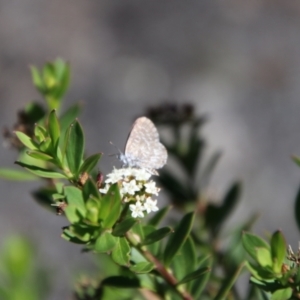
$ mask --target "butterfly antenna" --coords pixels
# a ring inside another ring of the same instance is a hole
[[[118,158],[118,161],[121,161],[121,158],[123,154],[121,150],[114,144],[110,141],[109,143],[116,148],[118,153],[108,154],[108,156],[113,156]]]
[[[119,154],[114,153],[112,154],[108,154],[108,156],[119,156],[117,155],[122,154],[121,150],[115,145],[110,141],[108,142],[114,147],[115,147],[118,153]]]

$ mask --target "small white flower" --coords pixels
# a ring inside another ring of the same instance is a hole
[[[114,168],[114,172],[120,175],[121,176],[125,176],[126,172],[126,169],[123,168],[119,169]]]
[[[122,179],[122,175],[118,172],[113,172],[107,175],[108,178],[105,181],[105,183],[111,183],[113,184],[117,182]]]
[[[125,191],[124,192],[130,195],[134,195],[135,193],[136,192],[140,190],[140,188],[137,184],[135,179],[131,180],[128,184],[127,182],[123,182],[123,187],[121,188]]]
[[[143,218],[144,216],[143,210],[145,210],[144,206],[140,203],[142,202],[137,201],[136,204],[133,204],[129,205],[129,207],[132,212],[132,216],[133,218],[137,218],[138,217]]]
[[[144,185],[146,188],[146,193],[157,195],[158,195],[158,193],[160,189],[156,187],[156,185],[154,181],[150,181],[149,183],[144,184]]]
[[[108,192],[110,185],[106,184],[104,187],[104,188],[101,189],[100,187],[99,191],[100,193],[105,194]]]
[[[120,194],[122,198],[123,196],[123,195],[127,194],[127,188],[124,188],[123,185],[120,189]]]
[[[136,180],[141,181],[145,181],[149,180],[149,179],[151,176],[151,174],[144,169],[134,169],[134,175],[136,179]]]
[[[144,208],[147,212],[148,213],[156,211],[158,211],[157,202],[157,200],[152,200],[151,197],[148,197],[145,202],[144,204]]]
[[[160,189],[156,187],[156,183],[150,179],[151,175],[148,171],[144,169],[134,168],[126,168],[116,169],[114,168],[111,173],[107,175],[105,182],[106,183],[103,188],[99,189],[100,193],[105,194],[107,193],[111,185],[115,183],[119,183],[120,193],[124,203],[133,201],[136,203],[129,206],[132,212],[132,216],[137,217],[143,217],[144,215],[143,211],[146,209],[149,214],[151,211],[157,211],[158,209],[156,200],[152,200],[149,196],[146,200],[146,196],[157,195]]]
[[[122,173],[124,177],[127,177],[134,176],[135,172],[135,169],[131,168],[124,168],[119,170],[122,170]]]

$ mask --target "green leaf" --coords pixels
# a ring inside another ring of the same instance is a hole
[[[135,273],[140,274],[144,274],[148,273],[152,271],[154,267],[154,264],[149,262],[140,262],[130,267],[130,270]]]
[[[118,219],[120,215],[121,211],[121,198],[119,190],[117,184],[113,184],[109,189],[105,196],[101,198],[101,209],[99,215],[99,219],[102,220],[102,226],[107,229],[112,228]]]
[[[210,271],[210,268],[208,267],[202,267],[204,268],[199,268],[199,269],[187,275],[182,279],[179,281],[177,285],[179,285],[192,281],[201,277],[206,273]]]
[[[71,224],[74,224],[80,221],[83,217],[76,208],[75,206],[68,206],[64,209],[64,213],[66,217]]]
[[[30,156],[34,158],[39,160],[48,161],[53,160],[53,157],[49,155],[44,153],[45,152],[35,151],[27,151],[26,153]]]
[[[39,160],[32,157],[27,154],[28,149],[27,151],[26,147],[19,152],[19,157],[18,161],[24,163],[24,164],[39,167],[44,169],[48,169],[47,162],[45,161]]]
[[[52,146],[55,153],[58,146],[60,134],[60,128],[57,116],[56,115],[56,110],[52,110],[49,115],[48,122],[48,127],[49,133],[51,140]]]
[[[251,234],[246,232],[244,232],[242,236],[242,239],[243,245],[245,249],[250,256],[257,261],[257,248],[264,248],[268,250],[270,250],[270,246],[262,239],[256,235]]]
[[[192,238],[190,237],[189,236],[181,248],[172,260],[172,262],[171,266],[177,279],[180,280],[186,276],[186,274],[188,274],[195,270],[197,265],[197,261],[196,254],[195,245]],[[201,262],[198,263],[200,264],[202,268]]]
[[[109,232],[105,232],[99,236],[96,240],[94,247],[94,250],[97,252],[101,253],[105,253],[113,250],[116,246],[119,240],[119,238],[114,236],[110,233]]]
[[[270,296],[270,291],[271,293],[277,290],[282,288],[282,285],[274,278],[270,279],[260,280],[252,276],[250,278],[250,283],[255,285],[262,291],[266,291],[268,292],[268,296]],[[265,298],[263,298],[268,300],[271,298],[269,297]],[[265,296],[267,295],[265,294],[264,294]]]
[[[63,165],[62,160],[63,162],[62,152],[61,148],[58,146],[56,150],[57,150],[56,153],[56,162],[57,160],[56,164],[57,164],[62,167],[63,167]],[[67,167],[66,165],[65,167]]]
[[[80,220],[80,217],[85,216],[86,212],[86,210],[81,190],[80,189],[73,186],[65,186],[64,189],[64,194],[66,197],[68,205],[65,211],[68,218],[71,223],[74,223]],[[72,214],[72,220],[70,219],[69,218],[70,214]]]
[[[194,173],[196,169],[198,160],[200,155],[201,155],[204,148],[204,140],[199,137],[199,132],[197,124],[193,122],[188,128],[188,132],[185,133],[185,139],[180,137],[175,145],[174,149],[171,153],[178,157],[179,161],[182,165],[189,177],[193,177]],[[185,147],[180,146],[180,139],[186,143]]]
[[[265,292],[260,286],[260,284],[254,281],[253,282],[253,278],[255,280],[252,276],[250,279],[250,281],[251,285],[248,291],[245,299],[250,300],[270,300],[269,293]]]
[[[144,238],[144,231],[142,226],[140,222],[138,222],[132,227],[132,231],[138,236],[140,241],[142,241]],[[155,228],[154,229],[155,231]]]
[[[38,150],[38,147],[36,143],[28,136],[22,132],[19,131],[15,131],[15,133],[20,141],[28,148],[32,150]]]
[[[161,209],[156,213],[155,214],[148,222],[149,225],[155,226],[155,227],[159,225],[159,224],[163,219],[167,213],[168,213],[171,208],[171,206],[167,206]]]
[[[143,245],[147,245],[152,244],[162,239],[168,235],[172,232],[172,229],[169,227],[163,227],[151,233],[146,235],[145,238],[142,243]]]
[[[209,279],[211,274],[211,272],[207,272],[197,279],[194,280],[191,285],[191,290],[192,294],[194,297],[194,299],[200,299],[200,296],[203,291],[207,285]],[[201,258],[198,264],[198,269],[202,268],[203,267],[212,268],[213,262],[212,258],[210,256],[206,256],[206,257]]]
[[[274,272],[279,273],[281,272],[281,268],[285,258],[286,254],[286,250],[287,248],[285,240],[283,235],[281,231],[277,231],[272,235],[271,242],[271,251],[273,263],[273,268]]]
[[[68,65],[65,61],[60,58],[57,58],[53,63],[54,68],[55,76],[58,82],[62,80],[64,76],[65,70]]]
[[[300,157],[293,155],[292,158],[295,163],[299,166],[300,166]]]
[[[83,186],[82,193],[83,191],[83,197],[86,202],[91,196],[92,196],[98,199],[102,198],[101,197],[99,191],[96,186],[92,179],[90,178],[89,177]]]
[[[86,244],[88,239],[89,238],[85,238],[81,239],[76,236],[69,228],[64,228],[61,237],[68,241],[73,242],[71,243],[82,244]],[[88,233],[87,236],[88,237],[89,237]]]
[[[0,178],[8,180],[25,181],[39,180],[38,179],[40,178],[36,176],[31,174],[31,173],[18,170],[11,169],[5,168],[0,168]]]
[[[48,135],[47,130],[43,127],[37,124],[35,124],[34,130],[34,134],[36,138],[39,142],[42,142]]]
[[[222,225],[226,219],[232,212],[237,203],[238,202],[241,190],[241,185],[238,181],[232,185],[227,193],[224,198],[221,206],[217,206],[214,204],[209,204],[206,210],[205,219],[206,225],[212,229],[214,235],[216,235],[222,226]]]
[[[66,133],[65,145],[64,152],[70,169],[72,173],[78,175],[79,170],[82,162],[84,149],[84,137],[82,129],[78,121],[77,120],[72,124],[70,125]]]
[[[53,63],[46,63],[43,68],[42,70],[43,80],[47,90],[47,94],[55,87],[56,83],[55,72],[55,68]]]
[[[199,181],[202,187],[207,186],[209,182],[213,172],[215,168],[221,157],[222,153],[221,151],[216,151],[210,158],[210,159],[206,165],[201,173]]]
[[[64,184],[61,182],[56,182],[54,183],[55,185],[56,191],[59,193],[63,193]]]
[[[180,249],[189,235],[190,231],[191,230],[194,218],[194,213],[187,213],[182,219],[178,226],[175,230],[175,232],[169,239],[166,246],[164,253],[164,260],[166,265],[168,266],[172,260],[173,258]]]
[[[72,231],[75,236],[79,238],[81,240],[87,243],[90,243],[95,231],[95,228],[88,226],[78,223],[80,224],[74,224],[71,226],[69,226],[70,231]],[[94,238],[93,241],[94,243]],[[98,233],[99,235],[99,232]]]
[[[40,75],[38,69],[34,66],[30,66],[31,71],[32,79],[33,82],[35,87],[37,88],[40,93],[44,94],[45,90],[45,88],[43,80]]]
[[[238,200],[241,193],[241,183],[239,182],[237,182],[233,184],[227,193],[223,201],[223,206],[222,204],[223,211],[224,209],[222,216],[224,220],[230,213],[231,213],[233,208],[234,208],[237,203]]]
[[[66,179],[66,176],[63,174],[50,170],[45,169],[35,166],[29,165],[18,161],[14,162],[18,165],[19,165],[29,171],[38,176],[47,178]]]
[[[61,129],[62,133],[64,133],[73,121],[78,117],[80,112],[82,108],[82,105],[80,104],[76,104],[71,107],[60,117],[60,121]]]
[[[12,282],[16,282],[24,280],[28,274],[28,272],[34,259],[32,250],[32,245],[30,245],[28,241],[20,236],[12,236],[5,240],[1,246],[2,250],[1,265],[1,269],[5,268],[9,274],[8,274]],[[3,280],[5,278],[2,274]]]
[[[99,213],[100,205],[99,199],[91,197],[86,201],[86,208],[87,212],[86,216],[87,220],[95,224],[99,223],[98,222],[98,217]]]
[[[229,267],[231,270],[238,266],[239,265],[246,259],[247,255],[242,243],[242,233],[251,229],[251,227],[257,218],[258,214],[254,213],[246,218],[243,222],[243,223],[239,225],[234,227],[230,232],[230,238],[228,239],[227,246],[225,251],[225,255],[223,256],[223,260],[225,264],[225,268]]]
[[[226,299],[231,291],[231,290],[239,276],[241,272],[244,267],[244,264],[241,264],[235,271],[232,275],[228,277],[224,280],[222,285],[218,293],[215,297],[214,300],[221,300]]]
[[[130,230],[133,225],[138,221],[135,219],[130,217],[117,224],[116,225],[113,230],[112,234],[115,236],[124,236],[128,230]]]
[[[118,288],[138,288],[140,287],[140,283],[138,278],[135,278],[123,276],[111,276],[106,278],[100,283],[103,285],[108,286],[112,286]]]
[[[156,229],[154,226],[150,225],[142,225],[139,221],[132,229],[132,231],[138,239],[139,243],[143,244],[143,242],[146,236],[148,236],[152,233],[156,231]],[[162,249],[163,243],[159,242],[161,241],[157,241],[155,242],[147,245],[147,250],[154,255],[161,255],[160,249],[161,251]],[[141,260],[144,261],[144,260],[145,259]],[[137,262],[139,261],[134,261]]]
[[[51,144],[51,139],[52,138],[48,137],[46,138],[42,141],[41,142],[39,147],[41,151],[48,152]]]
[[[291,297],[293,293],[293,292],[292,288],[288,287],[289,288],[281,289],[280,289],[274,292],[271,297],[271,300],[286,300],[291,299]]]
[[[274,278],[274,274],[271,268],[265,268],[258,265],[252,264],[254,263],[246,262],[246,266],[249,271],[252,275],[253,276],[257,279],[262,280],[267,280],[272,279]]]
[[[300,268],[297,268],[297,270],[294,279],[295,277],[295,282],[298,286],[300,282]]]
[[[96,165],[101,157],[102,153],[98,153],[93,155],[85,159],[85,160],[81,166],[79,171],[79,175],[80,174],[84,172],[86,172],[88,173],[93,170],[93,169]]]
[[[124,238],[118,238],[118,242],[115,248],[113,249],[112,254],[112,258],[114,262],[122,266],[128,266],[129,264],[130,250],[131,250],[129,245],[126,239]]]
[[[67,90],[70,82],[70,68],[69,64],[60,59],[57,59],[55,62],[55,71],[56,79],[58,83],[57,87],[55,90],[54,96],[59,99],[63,97]]]
[[[56,193],[52,195],[53,200],[57,201],[58,200],[64,199],[65,197],[65,195],[60,194]]]
[[[256,259],[260,266],[265,267],[272,267],[273,264],[271,254],[270,249],[263,248],[259,247],[257,247],[256,250]]]

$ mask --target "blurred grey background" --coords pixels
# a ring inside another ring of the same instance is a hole
[[[114,151],[107,141],[112,140],[118,147],[123,147],[132,122],[136,116],[143,114],[145,106],[158,104],[165,99],[174,99],[179,103],[190,102],[194,104],[198,113],[208,113],[210,120],[203,130],[209,145],[207,152],[222,149],[224,154],[213,178],[211,188],[214,195],[221,196],[233,180],[240,179],[244,185],[242,202],[231,218],[231,225],[242,220],[253,212],[258,211],[261,216],[255,227],[255,232],[261,234],[281,228],[290,244],[297,248],[299,237],[293,214],[294,199],[300,182],[300,169],[291,161],[290,154],[300,154],[300,1],[272,1],[246,0],[212,1],[208,0],[180,1],[130,1],[30,0],[0,1],[0,127],[12,126],[16,119],[16,111],[22,108],[29,100],[41,100],[32,85],[28,65],[33,64],[40,66],[46,61],[60,57],[70,61],[72,68],[72,86],[66,97],[66,107],[80,100],[84,103],[84,111],[80,119],[86,134],[87,152],[91,154],[100,151],[108,154]],[[1,196],[0,207],[0,245],[5,238],[14,233],[29,235],[38,247],[38,259],[46,262],[53,272],[53,289],[48,299],[69,299],[72,277],[79,269],[92,269],[94,257],[80,253],[80,248],[66,242],[60,238],[61,227],[68,224],[64,218],[51,214],[33,202],[29,192],[38,184],[0,181]],[[11,167],[17,155],[3,146],[0,150],[0,167]],[[100,168],[107,173],[115,163],[110,157],[104,156]]]

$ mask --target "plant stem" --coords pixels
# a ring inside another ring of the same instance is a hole
[[[140,246],[132,234],[128,233],[127,232],[126,236],[128,240],[148,261],[153,263],[155,266],[157,271],[165,280],[179,295],[183,300],[193,300],[193,298],[187,291],[183,290],[179,290],[177,286],[178,281],[177,280],[167,269],[160,260],[159,260],[151,253],[142,246]]]

